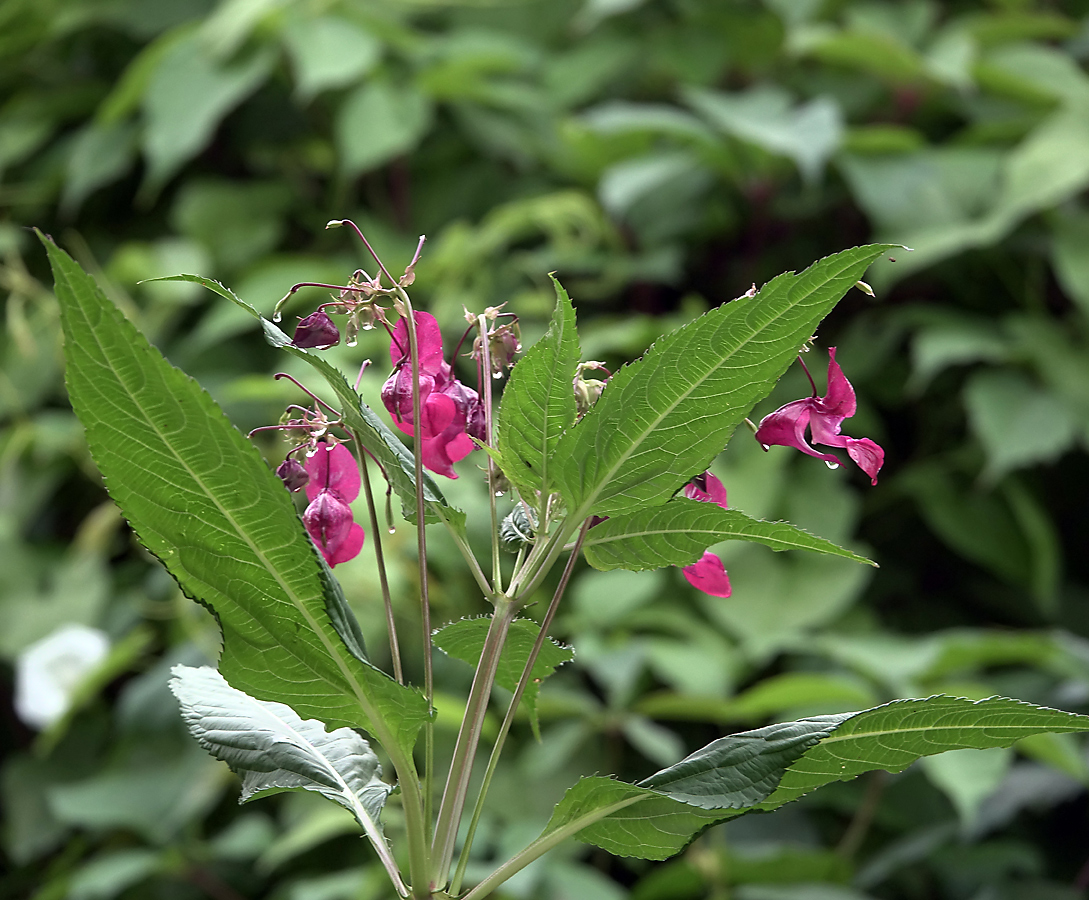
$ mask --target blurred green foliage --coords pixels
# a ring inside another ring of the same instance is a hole
[[[733,544],[721,551],[735,588],[727,601],[695,594],[676,573],[579,572],[556,630],[578,653],[540,692],[541,744],[523,721],[519,743],[499,773],[479,849],[481,860],[508,855],[533,837],[572,776],[597,772],[639,778],[727,730],[942,691],[975,698],[1000,693],[1079,712],[1089,711],[1088,443],[1089,418],[1089,4],[1082,0],[476,0],[9,0],[0,6],[0,267],[6,334],[0,348],[0,676],[4,681],[1,896],[85,900],[206,897],[330,900],[386,897],[382,873],[344,812],[302,795],[236,809],[237,782],[185,736],[165,683],[170,664],[215,659],[216,629],[132,539],[107,497],[64,396],[57,315],[42,255],[24,227],[39,225],[73,252],[147,335],[210,389],[242,429],[275,421],[296,390],[269,377],[274,360],[246,315],[193,285],[137,282],[183,271],[215,276],[267,314],[294,281],[341,281],[365,260],[326,220],[352,216],[394,266],[429,234],[414,291],[454,336],[462,309],[509,303],[531,341],[544,330],[556,271],[578,305],[586,355],[615,367],[687,317],[825,253],[875,238],[913,247],[873,270],[877,300],[853,294],[821,331],[860,394],[854,432],[882,442],[888,454],[880,485],[738,435],[716,465],[734,506],[756,516],[781,517],[877,558],[881,569]],[[678,859],[653,868],[567,847],[504,886],[518,898],[799,900],[1077,898],[1089,887],[1086,747],[1075,738],[1047,736],[1005,751],[947,753],[902,774],[835,786],[775,813],[711,830]],[[65,716],[38,735],[18,719],[11,702],[18,655],[67,621],[102,628],[114,646]],[[434,542],[436,621],[482,611],[454,548]],[[383,633],[376,580],[366,556],[337,570],[369,636]],[[403,633],[414,634],[413,539],[405,527],[387,539]],[[440,737],[449,745],[470,669],[456,659],[437,659]],[[346,372],[373,357],[362,384],[375,398],[386,369],[382,337],[329,353]],[[469,463],[447,494],[485,528],[483,486]],[[758,415],[808,391],[794,371]],[[287,311],[305,316],[325,295],[302,290]],[[286,446],[262,444],[274,462]]]

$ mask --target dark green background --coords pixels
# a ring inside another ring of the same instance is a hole
[[[215,659],[215,626],[135,543],[107,499],[64,395],[59,327],[43,253],[25,227],[37,224],[69,250],[166,354],[202,382],[243,429],[274,422],[299,392],[268,377],[279,362],[244,314],[194,285],[136,283],[181,271],[215,276],[266,313],[296,280],[339,281],[368,261],[345,230],[323,231],[329,218],[354,217],[394,270],[407,263],[420,233],[429,235],[413,296],[442,322],[449,352],[463,327],[460,311],[508,302],[532,342],[548,321],[554,270],[577,303],[586,357],[617,367],[664,331],[785,271],[871,238],[914,247],[871,271],[876,300],[853,291],[821,329],[809,363],[821,389],[829,344],[860,395],[845,432],[882,443],[887,459],[877,488],[853,467],[834,471],[785,447],[765,454],[741,431],[716,465],[733,505],[753,515],[789,520],[873,556],[881,569],[730,544],[721,550],[735,589],[728,601],[695,594],[675,570],[578,574],[555,632],[579,654],[541,691],[542,744],[523,722],[496,784],[478,847],[482,867],[530,840],[578,773],[639,778],[726,731],[942,691],[975,698],[997,693],[1080,712],[1089,712],[1089,592],[1086,445],[1089,423],[1089,4],[1082,2],[822,2],[818,0],[589,0],[585,2],[9,0],[0,5],[0,270],[6,330],[0,349],[0,673],[4,686],[0,897],[330,900],[387,897],[382,872],[342,811],[312,796],[290,795],[237,809],[237,782],[184,735],[164,682],[169,663]],[[1089,885],[1088,766],[1083,741],[1049,736],[1006,751],[948,753],[897,775],[834,786],[778,812],[711,830],[672,864],[627,863],[571,844],[506,888],[513,898],[792,900],[1078,898]],[[106,630],[116,651],[66,720],[40,736],[17,720],[10,701],[17,655],[67,620]],[[484,611],[454,548],[435,536],[435,622]],[[410,671],[418,672],[411,527],[386,538]],[[368,552],[338,570],[376,656],[384,643],[376,580]],[[372,357],[363,387],[374,400],[388,366],[383,336],[369,333],[328,355],[348,373]],[[437,659],[441,743],[449,745],[470,673],[460,662]],[[472,537],[487,554],[485,494],[471,457],[448,495],[469,510]],[[795,368],[756,416],[809,390]],[[307,314],[326,294],[301,291],[285,317]],[[275,463],[287,445],[261,444]]]

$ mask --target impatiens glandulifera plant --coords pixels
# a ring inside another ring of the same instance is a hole
[[[190,596],[213,610],[224,635],[218,670],[175,667],[173,687],[189,729],[205,748],[240,774],[243,800],[283,790],[315,790],[353,812],[400,896],[483,898],[535,859],[571,837],[623,856],[658,860],[678,853],[708,826],[756,810],[772,810],[822,785],[875,769],[900,771],[919,757],[954,749],[1004,747],[1035,733],[1089,731],[1089,718],[999,697],[976,701],[944,696],[894,702],[862,712],[818,716],[723,737],[634,785],[603,776],[585,777],[566,790],[540,837],[473,884],[466,881],[466,864],[496,766],[517,710],[524,702],[532,715],[539,684],[571,655],[547,637],[579,555],[597,569],[681,567],[695,587],[723,596],[731,590],[724,569],[709,547],[724,540],[755,541],[776,550],[803,550],[869,561],[785,522],[766,522],[727,507],[725,487],[706,470],[757,402],[765,398],[824,317],[889,245],[859,247],[822,259],[800,274],[788,273],[659,339],[642,357],[605,379],[582,377],[601,365],[581,362],[574,306],[560,285],[549,332],[514,363],[497,407],[492,387],[519,346],[514,322],[497,309],[471,315],[479,392],[457,380],[434,318],[415,310],[407,292],[420,251],[400,278],[358,270],[290,336],[216,282],[191,274],[173,278],[202,284],[256,316],[270,344],[308,364],[328,382],[339,409],[308,395],[314,406],[293,406],[280,426],[296,445],[275,473],[197,383],[164,360],[70,257],[40,234],[52,264],[63,321],[69,393],[107,487],[140,538]],[[386,479],[417,531],[423,669],[417,688],[403,672],[384,568],[372,473]],[[826,394],[792,402],[764,419],[755,434],[764,445],[786,444],[835,464],[804,439],[843,449],[874,480],[883,459],[876,443],[839,434],[856,401],[832,351]],[[365,538],[348,505],[359,493],[368,507],[368,540],[384,591],[393,673],[376,668],[332,568],[361,553]],[[392,372],[382,396],[408,447],[319,350],[339,340],[338,314],[348,337],[379,322],[390,329]],[[480,589],[487,616],[453,623],[431,632],[427,525],[447,528]],[[452,464],[477,448],[486,467],[492,540],[490,561],[478,562],[466,538],[464,514],[450,505],[425,469],[454,478]],[[434,647],[477,667],[451,760],[435,759],[432,657]],[[474,798],[468,790],[494,683],[513,692]],[[562,562],[562,575],[540,622],[518,617],[550,571]],[[392,852],[381,826],[386,801],[402,807],[405,847]],[[501,544],[517,547],[513,572],[504,577]],[[305,487],[309,504],[301,517],[290,493]],[[501,522],[497,496],[506,490],[513,508]],[[371,743],[379,744],[394,771],[384,774]]]

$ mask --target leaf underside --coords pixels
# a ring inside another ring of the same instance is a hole
[[[772,810],[826,784],[876,769],[899,772],[921,757],[957,749],[1006,747],[1033,734],[1089,731],[1089,717],[998,697],[977,701],[945,696],[916,700],[901,700],[861,712],[809,718],[724,737],[634,786],[599,776],[582,779],[563,796],[540,840],[570,835],[619,855],[662,860],[678,852],[709,825],[754,810]]]

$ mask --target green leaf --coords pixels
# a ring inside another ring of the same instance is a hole
[[[1031,734],[1089,731],[1089,718],[1000,697],[976,702],[940,695],[923,700],[898,701],[863,712],[813,717],[724,737],[634,786],[600,777],[584,778],[567,792],[530,852],[549,848],[570,835],[619,855],[661,860],[676,853],[710,824],[753,810],[772,810],[825,784],[877,769],[899,772],[921,757],[956,749],[1006,747]]]
[[[381,780],[381,765],[367,742],[356,731],[346,727],[327,732],[320,721],[302,719],[287,704],[259,701],[231,687],[213,667],[173,666],[170,688],[179,701],[183,720],[194,738],[212,755],[230,765],[242,778],[241,802],[282,791],[299,790],[315,791],[351,811],[391,873],[397,873],[378,820],[391,787]]]
[[[307,100],[324,90],[350,85],[375,66],[381,56],[382,45],[376,38],[351,21],[339,16],[328,15],[294,22],[282,32],[285,45],[291,57],[299,96]]]
[[[415,523],[415,473],[414,456],[392,430],[381,420],[348,383],[342,372],[315,352],[295,347],[289,336],[274,323],[263,317],[256,309],[218,281],[200,275],[182,274],[148,281],[181,281],[197,283],[238,305],[259,320],[268,343],[304,360],[322,375],[343,404],[345,420],[364,446],[382,466],[384,473],[402,500],[403,514],[408,521]],[[424,472],[424,495],[428,511],[424,518],[428,524],[443,520],[460,532],[464,533],[465,513],[450,506],[431,476]]]
[[[198,34],[193,33],[167,49],[149,79],[143,98],[146,121],[144,147],[148,160],[147,179],[152,186],[159,187],[183,164],[202,150],[210,142],[221,119],[263,81],[272,67],[273,59],[269,53],[257,53],[243,63],[223,67],[211,57]]]
[[[503,393],[498,416],[498,449],[505,464],[504,471],[527,503],[535,504],[535,491],[545,499],[554,488],[554,475],[549,469],[549,462],[562,433],[575,421],[577,412],[573,383],[580,355],[575,313],[568,294],[553,276],[557,299],[554,315],[548,331],[512,369],[509,381]]]
[[[678,497],[663,505],[609,518],[589,531],[583,545],[587,560],[595,568],[606,570],[620,568],[639,571],[671,565],[684,566],[696,562],[709,546],[724,540],[744,540],[763,544],[777,551],[803,549],[841,557],[873,565],[872,561],[787,523],[775,523],[753,518],[737,510],[726,510],[712,503]]]
[[[663,503],[694,474],[705,470],[755,403],[766,396],[821,320],[865,272],[870,263],[893,245],[871,245],[844,251],[817,262],[799,276],[789,272],[775,278],[753,297],[742,297],[713,310],[656,342],[643,356],[614,375],[596,405],[559,441],[553,463],[574,521],[592,514],[609,516]]]
[[[511,624],[500,658],[494,682],[510,692],[515,691],[540,628],[534,621],[516,618]],[[462,660],[475,668],[479,661],[491,618],[479,617],[463,619],[445,626],[434,633],[433,644],[450,656]],[[549,638],[544,642],[532,669],[531,678],[523,694],[522,701],[530,717],[535,734],[538,730],[536,703],[541,683],[561,665],[575,658],[573,650]]]
[[[432,112],[428,98],[411,85],[395,86],[383,81],[368,81],[350,94],[340,106],[336,123],[336,142],[344,174],[351,177],[373,169],[414,148],[430,127]]]
[[[397,683],[364,660],[359,642],[346,643],[333,624],[334,615],[349,642],[353,628],[343,619],[349,612],[338,587],[306,534],[289,495],[252,444],[241,435],[197,383],[165,361],[68,255],[42,236],[52,264],[66,342],[66,378],[72,405],[87,430],[88,444],[112,495],[146,547],[159,558],[186,592],[213,610],[224,633],[220,668],[229,683],[259,699],[287,703],[301,715],[334,725],[363,728],[388,747],[410,748],[429,711],[421,694]]]

